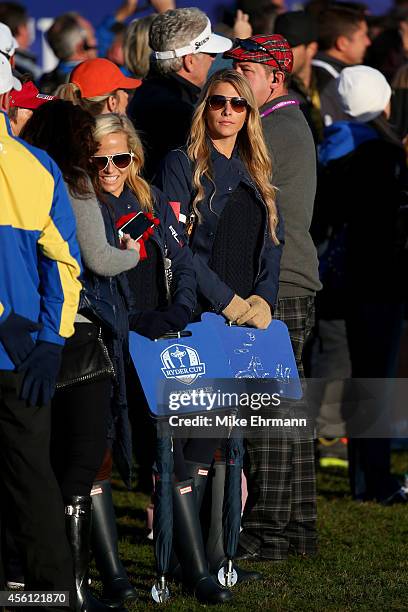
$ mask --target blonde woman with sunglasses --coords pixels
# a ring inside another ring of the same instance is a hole
[[[172,151],[165,159],[155,182],[172,201],[180,202],[191,249],[195,254],[194,261],[198,280],[201,309],[221,313],[231,322],[265,328],[270,324],[277,297],[280,260],[282,249],[283,230],[276,206],[274,189],[271,183],[272,167],[264,140],[257,106],[247,80],[232,69],[214,73],[204,88],[194,115],[187,147]]]
[[[277,298],[283,231],[275,200],[275,192],[271,183],[272,167],[263,136],[257,105],[248,82],[243,76],[232,70],[224,70],[213,74],[204,87],[193,118],[187,147],[170,152],[164,161],[155,181],[171,201],[179,201],[194,259],[194,267],[197,275],[199,308],[196,312],[211,311],[221,314],[230,322],[265,329],[270,325]],[[221,533],[223,484],[225,476],[225,462],[216,462],[212,470],[212,506],[207,551],[208,562],[212,574],[217,575],[225,560]],[[220,440],[209,440],[205,448],[201,445],[201,471],[208,470]],[[197,455],[197,440],[190,440],[183,448],[185,460]],[[246,572],[234,565],[240,582],[259,579],[260,575],[255,572]]]
[[[143,212],[153,218],[154,230],[151,237],[145,244],[145,252],[138,268],[129,272],[128,279],[132,296],[131,328],[141,334],[152,339],[157,338],[169,331],[182,330],[188,323],[196,303],[196,282],[189,249],[184,247],[183,237],[178,231],[178,223],[172,208],[159,190],[149,185],[142,176],[144,158],[143,149],[139,138],[131,122],[127,117],[115,113],[97,116],[94,136],[99,148],[91,160],[99,173],[95,188],[101,201],[105,202],[111,211],[118,226],[132,214]],[[168,282],[171,274],[171,288]]]

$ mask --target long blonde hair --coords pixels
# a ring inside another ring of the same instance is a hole
[[[236,90],[238,95],[246,99],[248,103],[246,122],[237,136],[237,142],[239,154],[250,176],[256,185],[267,207],[269,224],[271,236],[275,244],[280,244],[276,235],[276,230],[278,223],[278,215],[275,200],[275,190],[271,183],[272,171],[272,163],[264,139],[260,117],[256,102],[248,81],[237,72],[231,69],[226,69],[214,73],[207,82],[203,89],[193,117],[188,143],[187,154],[194,164],[193,179],[193,186],[196,192],[192,206],[199,220],[201,216],[198,206],[205,196],[202,178],[205,176],[212,181],[211,152],[206,120],[206,116],[208,105],[207,100],[218,83],[229,83]]]
[[[148,212],[153,212],[153,201],[151,189],[147,182],[142,178],[141,173],[144,163],[144,154],[141,142],[131,122],[126,116],[111,113],[109,114],[99,115],[96,119],[95,129],[93,134],[96,141],[100,143],[102,138],[107,135],[117,133],[123,133],[126,135],[129,152],[134,152],[133,162],[130,166],[129,173],[126,183],[136,196],[142,208]]]
[[[142,79],[148,74],[150,66],[150,58],[152,51],[149,45],[149,35],[150,27],[157,15],[152,14],[131,22],[126,30],[123,47],[124,57],[126,67],[131,71],[136,78]]]
[[[80,107],[89,112],[94,116],[100,115],[104,111],[108,98],[112,96],[118,99],[117,90],[110,93],[98,96],[87,98],[82,97],[80,89],[76,84],[70,82],[60,85],[54,94],[61,99],[66,100],[80,106]]]

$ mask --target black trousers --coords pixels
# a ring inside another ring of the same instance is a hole
[[[382,304],[353,302],[345,317],[353,378],[374,378],[391,379],[396,377],[399,350],[403,327],[404,309],[403,304]],[[353,497],[360,500],[384,500],[393,495],[400,487],[398,480],[391,474],[391,449],[390,438],[350,438],[348,446],[350,483]],[[387,413],[388,408],[386,400],[378,396],[376,410],[380,413]]]
[[[26,590],[62,590],[74,592],[72,561],[70,550],[65,533],[64,510],[61,494],[50,463],[50,448],[51,410],[49,405],[33,409],[19,399],[21,376],[13,372],[0,371],[0,483],[3,499],[3,509],[12,528],[23,560]]]
[[[107,423],[111,399],[111,378],[106,378],[88,383],[63,389],[57,391],[52,404],[51,458],[53,467],[62,491],[63,499],[67,499],[75,495],[85,496],[89,495],[98,471],[101,466],[107,446]]]

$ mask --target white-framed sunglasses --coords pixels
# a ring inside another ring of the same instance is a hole
[[[96,167],[98,171],[104,171],[110,162],[119,170],[125,169],[130,166],[133,160],[134,156],[134,152],[128,152],[124,153],[119,153],[111,155],[98,155],[92,156],[92,160]]]

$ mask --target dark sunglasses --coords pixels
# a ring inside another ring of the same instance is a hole
[[[221,95],[215,95],[217,94],[209,96],[208,100],[208,104],[211,109],[217,111],[223,109],[226,105],[229,100],[231,107],[235,112],[240,113],[244,112],[248,107],[248,103],[246,99],[241,97],[228,97]]]
[[[133,151],[128,153],[122,153],[110,155],[100,156],[93,156],[92,160],[98,171],[102,171],[106,169],[110,161],[118,169],[126,169],[131,164],[133,160],[134,155]]]
[[[258,42],[247,39],[241,39],[237,38],[235,41],[237,46],[247,51],[253,51],[257,52],[261,51],[268,54],[275,59],[275,57],[272,51]]]

